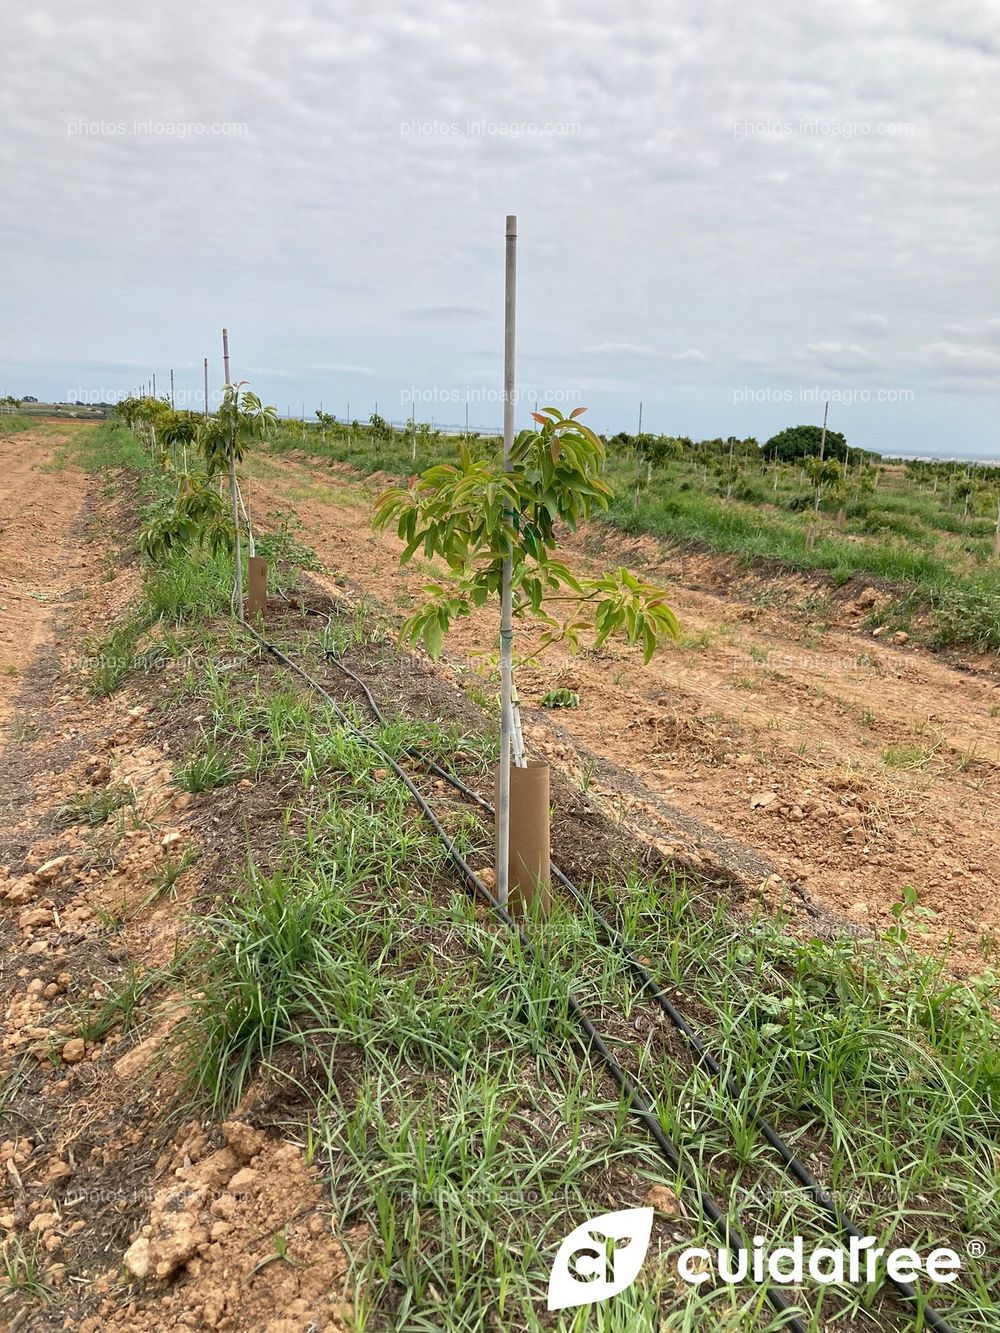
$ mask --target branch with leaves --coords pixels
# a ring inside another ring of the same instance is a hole
[[[567,417],[554,407],[532,414],[536,425],[517,434],[506,468],[499,450],[487,458],[475,458],[465,443],[460,444],[457,463],[433,466],[406,486],[389,488],[376,503],[372,525],[379,530],[394,526],[405,546],[400,562],[406,564],[420,550],[426,559],[443,558],[454,578],[450,585],[430,582],[423,590],[427,600],[404,624],[400,635],[405,643],[423,642],[432,656],[438,656],[452,621],[500,594],[504,560],[511,556],[514,617],[533,616],[545,626],[541,647],[562,640],[575,650],[586,636],[598,647],[616,633],[641,646],[647,663],[663,638],[678,636],[678,625],[662,591],[622,567],[595,578],[577,578],[557,556],[559,523],[572,531],[596,512],[607,508],[614,494],[601,477],[606,453],[599,437],[577,419],[585,409],[577,408]]]

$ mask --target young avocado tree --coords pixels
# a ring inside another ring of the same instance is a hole
[[[164,460],[164,446],[161,434],[164,424],[173,414],[168,402],[150,395],[125,398],[117,406],[117,415],[136,436],[146,445],[155,461],[161,464]]]
[[[209,478],[227,473],[229,478],[231,519],[233,535],[235,575],[234,580],[234,601],[241,622],[245,619],[243,585],[240,522],[241,499],[237,477],[237,467],[249,447],[262,441],[278,419],[275,406],[263,406],[258,396],[244,387],[246,381],[226,385],[218,412],[199,427],[199,438]]]
[[[188,449],[194,442],[203,421],[201,414],[186,410],[172,410],[164,417],[160,430],[160,438],[162,445],[170,447],[170,465],[173,471],[188,471]],[[180,461],[177,452],[179,445],[182,451]]]
[[[811,457],[802,461],[807,477],[814,489],[814,513],[818,515],[823,489],[834,491],[843,480],[843,468],[837,460],[829,458]]]
[[[531,616],[543,626],[541,649],[562,640],[574,651],[586,635],[597,648],[615,633],[642,647],[644,663],[649,661],[663,637],[677,637],[679,625],[662,592],[622,567],[591,578],[576,577],[558,557],[558,524],[572,530],[596,511],[607,508],[614,494],[601,477],[606,453],[599,436],[578,420],[582,407],[565,416],[555,407],[531,414],[535,424],[515,436],[506,465],[500,448],[485,457],[475,457],[464,442],[459,447],[457,463],[433,466],[405,487],[391,487],[376,502],[372,526],[381,530],[394,525],[405,546],[399,561],[405,565],[419,550],[426,559],[443,558],[453,578],[448,582],[424,585],[425,600],[404,623],[400,634],[404,644],[422,642],[436,659],[453,620],[502,596],[505,566],[509,561],[512,621]],[[512,711],[509,671],[502,674],[501,720],[509,733]],[[510,644],[500,611],[501,652],[509,652]],[[500,764],[509,774],[510,752],[501,746]],[[505,903],[505,888],[498,874],[498,898]]]

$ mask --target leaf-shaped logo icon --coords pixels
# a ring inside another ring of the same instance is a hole
[[[654,1209],[648,1207],[618,1211],[602,1215],[577,1227],[561,1244],[554,1261],[549,1281],[547,1306],[550,1311],[592,1303],[614,1296],[629,1286],[637,1278],[648,1249]]]

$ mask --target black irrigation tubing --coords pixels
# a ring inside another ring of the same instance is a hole
[[[624,1096],[655,1142],[667,1164],[684,1177],[686,1189],[703,1215],[714,1227],[725,1247],[750,1251],[746,1239],[709,1194],[703,1189],[695,1171],[683,1159],[678,1149],[665,1133],[653,1108],[612,1054],[598,1030],[586,1015],[572,991],[566,990],[569,1010]],[[468,883],[504,924],[516,930],[528,956],[537,957],[537,950],[525,930],[500,904],[462,855],[409,775],[379,743],[351,720],[331,694],[302,667],[275,645],[267,640],[250,624],[243,625],[263,648],[302,679],[328,703],[346,728],[370,747],[404,784],[441,841],[448,855]],[[783,1295],[771,1284],[764,1288],[765,1296],[779,1316],[788,1316],[783,1326],[794,1333],[807,1333],[806,1328]]]
[[[641,961],[626,938],[617,931],[555,863],[551,862],[552,875],[595,920],[605,940],[621,953],[633,974],[696,1053],[701,1062],[721,1084],[730,1098],[738,1102],[744,1090],[737,1080],[724,1072],[697,1032],[673,1004]],[[781,1157],[789,1173],[810,1192],[812,1198],[847,1236],[860,1240],[864,1235],[850,1218],[840,1210],[820,1183],[766,1119],[751,1109],[750,1114],[763,1138]],[[412,756],[492,816],[495,809],[487,800],[443,767],[414,751],[409,751]],[[327,650],[324,656],[361,689],[375,718],[384,724],[385,718],[369,687],[332,651]],[[888,1277],[901,1299],[920,1309],[921,1294],[910,1282]],[[923,1304],[925,1323],[937,1333],[956,1333],[947,1319],[931,1307]],[[307,607],[306,613],[331,621],[327,614]]]

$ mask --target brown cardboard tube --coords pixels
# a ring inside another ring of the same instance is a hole
[[[252,555],[249,559],[248,580],[247,614],[252,617],[264,616],[267,608],[267,562],[261,557]]]
[[[512,766],[510,774],[510,829],[508,910],[514,917],[524,917],[530,909],[532,915],[548,916],[551,900],[549,785],[550,769],[548,763],[530,760],[526,767]]]

